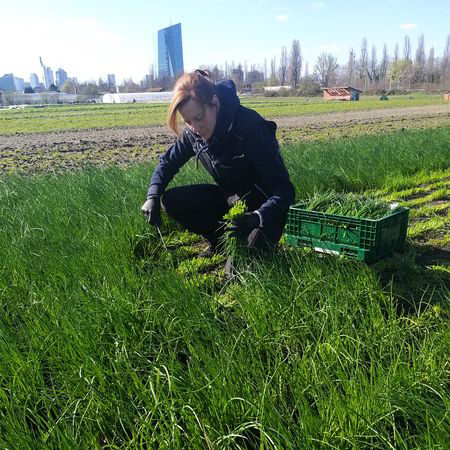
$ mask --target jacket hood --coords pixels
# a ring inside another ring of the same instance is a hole
[[[231,80],[225,80],[216,83],[216,88],[220,103],[220,107],[216,125],[212,136],[209,140],[209,144],[214,144],[220,141],[228,132],[240,105],[240,102],[236,92],[236,88],[235,83]]]

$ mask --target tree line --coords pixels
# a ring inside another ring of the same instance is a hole
[[[409,36],[405,35],[402,50],[396,43],[390,54],[385,43],[380,53],[374,44],[369,48],[367,39],[363,38],[359,49],[350,48],[346,64],[339,65],[335,56],[331,53],[324,52],[319,55],[311,71],[302,56],[300,42],[294,39],[291,45],[290,52],[284,45],[278,58],[274,56],[268,64],[266,59],[262,65],[252,65],[249,71],[246,64],[225,63],[224,67],[207,67],[214,79],[229,78],[233,79],[242,91],[252,86],[285,86],[290,89],[308,90],[311,85],[318,87],[343,86],[351,86],[367,92],[385,91],[396,92],[408,91],[413,89],[434,90],[448,89],[450,85],[450,33],[447,37],[442,55],[436,56],[433,45],[427,52],[425,46],[425,37],[421,33],[414,52]]]
[[[368,40],[363,38],[359,49],[350,48],[346,64],[338,65],[337,58],[331,53],[323,52],[317,57],[313,68],[304,60],[299,40],[293,39],[289,50],[285,45],[281,49],[280,54],[260,64],[226,62],[222,65],[207,65],[200,68],[208,69],[214,81],[226,78],[234,80],[239,91],[264,92],[265,86],[283,86],[285,94],[310,95],[318,95],[321,87],[342,86],[351,86],[368,93],[389,92],[405,92],[418,89],[429,91],[450,89],[450,33],[447,37],[442,55],[436,55],[433,46],[426,50],[425,37],[421,33],[414,51],[409,35],[405,36],[401,48],[397,42],[389,51],[386,43],[380,51],[373,45],[369,48]],[[131,78],[123,80],[118,87],[120,92],[142,92],[161,89],[171,90],[176,80],[168,78],[160,79],[156,75],[152,64],[148,73],[140,82],[136,83]],[[116,92],[116,86],[111,86],[103,80],[80,83],[69,79],[61,89],[62,92],[75,93],[94,96],[104,92]]]

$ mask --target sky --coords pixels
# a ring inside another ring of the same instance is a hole
[[[347,61],[349,49],[353,47],[358,55],[363,37],[367,38],[369,51],[374,44],[380,57],[385,42],[391,54],[396,43],[402,48],[405,35],[409,35],[414,52],[419,35],[424,34],[426,51],[434,45],[436,57],[442,55],[450,25],[448,18],[448,0],[349,0],[345,1],[329,0],[186,0],[129,0],[118,3],[110,0],[68,0],[62,1],[38,0],[0,0],[1,21],[0,26],[0,75],[11,73],[28,81],[31,72],[37,73],[42,82],[42,72],[39,62],[40,55],[45,65],[55,70],[60,67],[66,70],[69,77],[77,77],[78,81],[105,79],[108,73],[114,73],[118,82],[127,77],[139,82],[149,71],[150,65],[156,61],[156,44],[157,30],[181,22],[185,71],[191,71],[200,66],[247,61],[247,65],[269,63],[275,55],[278,61],[283,46],[290,50],[293,38],[299,40],[304,60],[309,62],[310,73],[318,56],[321,52],[331,52],[342,65]]]

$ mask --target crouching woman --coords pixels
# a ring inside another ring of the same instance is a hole
[[[142,211],[151,225],[159,226],[161,222],[161,205],[166,213],[189,231],[202,235],[210,244],[203,256],[210,256],[216,251],[220,238],[224,232],[221,220],[238,199],[244,200],[250,212],[232,223],[236,234],[246,241],[249,247],[264,250],[274,248],[282,235],[289,207],[294,201],[295,191],[282,158],[276,138],[276,124],[263,118],[256,112],[241,105],[233,81],[229,80],[213,83],[206,72],[198,70],[180,77],[176,83],[168,114],[168,125],[178,136],[176,142],[161,156],[158,164],[152,175],[146,201],[142,207]],[[195,158],[197,166],[200,161],[215,183],[189,185],[165,190],[180,168],[191,158]],[[185,128],[180,132],[177,126],[177,114],[184,120]]]

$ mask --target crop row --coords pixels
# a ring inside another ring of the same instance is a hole
[[[6,110],[0,110],[0,134],[26,133],[106,127],[127,126],[160,125],[165,124],[167,109],[167,104],[137,104],[115,104],[64,106],[51,106],[44,108],[29,108]],[[310,115],[331,112],[349,111],[403,107],[437,104],[443,104],[442,99],[438,96],[431,96],[420,95],[411,99],[405,96],[397,96],[386,102],[382,102],[376,97],[369,97],[359,102],[326,102],[320,99],[289,98],[278,100],[264,98],[258,99],[242,99],[242,104],[252,108],[267,117]]]

